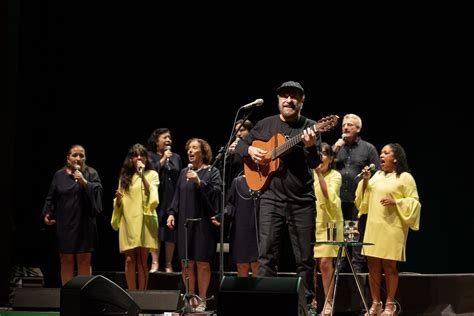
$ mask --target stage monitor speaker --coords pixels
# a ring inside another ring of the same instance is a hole
[[[100,275],[93,276],[78,276],[72,279],[61,288],[60,295],[60,316],[80,316],[113,315],[125,315],[136,316],[140,313],[140,308],[130,295],[126,291],[110,280]]]
[[[300,277],[275,277],[253,278],[247,278],[224,276],[221,283],[217,300],[217,314],[226,316],[243,315],[290,315],[307,316],[307,307],[305,295],[305,290]]]
[[[14,289],[13,309],[19,311],[21,310],[26,311],[59,311],[60,307],[60,288],[48,288],[36,287],[30,288],[24,287],[20,287]]]

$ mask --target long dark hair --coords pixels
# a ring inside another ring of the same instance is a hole
[[[144,165],[145,163],[145,170],[155,170],[151,162],[148,157],[147,149],[141,144],[138,143],[131,146],[125,159],[124,160],[120,173],[120,185],[127,193],[129,190],[133,175],[137,171],[131,159],[135,156],[140,155],[145,158]]]
[[[330,157],[331,161],[329,165],[328,164],[328,169],[335,169],[336,165],[335,156],[334,152],[332,148],[328,143],[324,142],[321,143],[322,150],[326,155]]]
[[[394,159],[396,159],[395,166],[395,170],[398,177],[401,173],[406,172],[411,173],[408,163],[405,151],[402,146],[398,143],[391,143],[387,145],[390,146],[392,150],[394,155]]]

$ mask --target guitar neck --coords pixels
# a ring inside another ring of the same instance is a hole
[[[278,146],[274,149],[272,151],[272,159],[276,159],[278,158],[289,150],[294,146],[302,141],[302,136],[305,132],[301,132],[287,140],[286,142]],[[317,136],[320,133],[316,130],[315,131]]]

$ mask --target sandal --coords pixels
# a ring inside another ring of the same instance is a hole
[[[159,266],[157,261],[153,261],[151,266],[151,270],[150,268],[149,273],[154,273],[158,271]]]
[[[308,315],[317,315],[317,303],[316,298],[313,298],[310,304],[309,308]]]
[[[387,301],[385,305],[385,308],[382,314],[380,315],[385,316],[392,316],[397,315],[397,306],[395,302],[391,301]]]
[[[201,301],[198,306],[193,310],[196,312],[204,312],[206,310],[207,306],[206,301]]]
[[[196,296],[191,297],[188,301],[189,305],[194,313],[195,309],[199,304],[199,302]]]
[[[321,314],[323,316],[328,316],[332,315],[332,311],[333,307],[332,304],[332,300],[328,300],[326,305],[325,305]]]
[[[382,306],[382,302],[380,301],[376,301],[372,302],[372,305],[368,312],[363,315],[365,316],[379,316],[381,315],[383,311]]]

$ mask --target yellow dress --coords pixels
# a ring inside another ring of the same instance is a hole
[[[364,242],[374,243],[374,245],[363,247],[362,253],[367,256],[400,261],[406,261],[406,244],[408,233],[408,229],[419,230],[421,204],[419,198],[415,181],[411,174],[406,172],[401,173],[398,178],[395,172],[386,174],[384,171],[378,171],[369,181],[365,192],[362,196],[362,187],[363,181],[359,182],[356,192],[356,196],[355,203],[359,211],[359,215],[363,214],[367,214],[367,221],[364,238]],[[384,197],[391,197],[396,201],[396,205],[383,206],[380,202]]]
[[[341,175],[337,170],[331,169],[324,177],[327,186],[329,199],[325,197],[321,189],[317,175],[314,171],[314,189],[316,197],[316,242],[321,241],[327,241],[327,222],[336,222],[337,231],[336,232],[336,241],[343,241],[343,216],[341,207],[340,190],[342,179]],[[337,257],[338,246],[316,244],[314,247],[314,258],[331,257]]]
[[[124,194],[122,201],[121,206],[117,208],[116,197],[114,200],[114,208],[111,221],[111,224],[114,230],[119,230],[119,247],[121,252],[139,247],[154,249],[158,249],[158,220],[156,210],[159,202],[158,195],[159,176],[157,172],[153,170],[145,170],[144,175],[150,186],[150,194],[146,196],[144,186],[140,177],[136,174],[133,175],[131,184],[128,192],[126,192],[119,187],[119,190]]]

